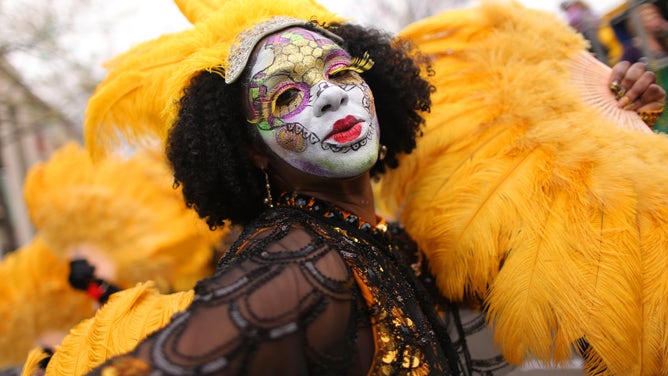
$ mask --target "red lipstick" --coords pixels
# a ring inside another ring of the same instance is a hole
[[[332,131],[327,135],[326,139],[332,138],[339,143],[344,143],[352,141],[356,139],[361,134],[362,126],[362,122],[358,120],[352,115],[349,115],[344,118],[337,120],[334,124]]]

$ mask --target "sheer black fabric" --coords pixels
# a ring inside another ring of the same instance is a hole
[[[145,340],[130,354],[110,360],[92,372],[99,375],[106,367],[132,369],[135,374],[202,375],[443,375],[466,373],[470,361],[450,343],[447,326],[450,319],[437,310],[430,293],[419,280],[410,265],[414,260],[415,248],[397,226],[384,233],[327,204],[313,199],[294,197],[269,210],[245,229],[229,252],[221,261],[215,275],[198,283],[194,300],[187,310],[174,316],[171,323]]]

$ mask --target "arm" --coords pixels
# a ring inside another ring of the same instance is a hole
[[[311,371],[314,361],[321,354],[340,355],[339,367],[349,366],[351,348],[344,339],[351,337],[350,324],[354,303],[352,278],[338,253],[324,246],[314,247],[307,253],[302,252],[311,240],[304,232],[292,231],[290,235],[268,245],[265,239],[257,238],[246,243],[245,248],[239,251],[239,256],[212,277],[197,284],[195,299],[184,312],[176,314],[169,325],[151,335],[128,354],[109,360],[94,370],[91,375],[104,374],[109,368],[124,372],[131,369],[139,374],[146,374],[157,371],[162,374],[183,374],[191,372],[199,374],[235,375],[239,374],[256,375],[270,374],[278,369],[287,374],[304,374]]]

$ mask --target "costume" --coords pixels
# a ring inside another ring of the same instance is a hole
[[[241,374],[266,374],[262,367],[280,366],[285,374],[295,374],[307,369],[308,374],[328,375],[353,374],[370,367],[370,374],[387,375],[401,373],[420,375],[450,374],[449,366],[471,369],[471,357],[465,348],[459,348],[460,355],[450,354],[451,359],[459,359],[460,365],[449,365],[442,351],[455,349],[448,345],[445,330],[464,331],[459,320],[445,301],[432,302],[428,288],[434,288],[425,269],[421,282],[408,267],[422,268],[415,258],[414,245],[396,225],[374,227],[325,202],[305,196],[286,194],[253,223],[247,226],[219,266],[216,274],[198,283],[192,304],[193,292],[161,296],[147,286],[139,286],[114,295],[95,317],[79,325],[64,342],[62,351],[57,351],[50,363],[49,373],[82,373],[108,356],[130,350],[140,339],[169,322],[169,314],[189,308],[176,316],[170,325],[130,354],[145,354],[153,346],[163,354],[151,359],[160,359],[152,366],[170,375],[193,371],[182,360],[187,359],[199,365],[200,374],[214,373],[222,369]],[[225,349],[225,362],[213,361],[201,367],[204,358],[190,357],[172,351],[183,338],[198,338],[186,347],[192,351],[208,348]],[[145,365],[136,359],[120,358],[112,361],[109,366],[141,373]],[[119,326],[138,318],[149,325],[136,325],[132,336],[109,328],[111,322],[120,322]],[[225,337],[214,335],[219,330],[234,330],[237,338],[226,344],[215,342]],[[282,293],[284,287],[286,292],[298,291],[287,306],[282,300],[293,295]],[[200,324],[210,328],[208,335],[202,337]],[[492,363],[488,367],[502,367],[504,362]]]
[[[33,166],[27,174],[24,191],[26,202],[36,233],[32,242],[7,255],[0,264],[0,302],[0,367],[23,364],[31,348],[38,346],[51,347],[81,320],[93,316],[103,296],[101,290],[88,290],[88,294],[74,289],[68,280],[73,259],[89,257],[96,266],[96,273],[107,282],[125,289],[150,279],[156,289],[165,293],[191,289],[197,280],[211,273],[215,246],[220,242],[227,229],[212,232],[183,201],[179,190],[173,189],[169,170],[158,152],[146,150],[129,157],[111,157],[94,166],[88,154],[81,146],[71,143],[56,151],[49,160]]]
[[[45,342],[50,335],[64,335],[67,331],[81,320],[92,316],[96,308],[96,302],[85,294],[72,288],[67,281],[69,265],[55,254],[39,236],[24,246],[5,256],[0,264],[0,337],[0,368],[21,366],[26,359],[28,353],[34,346],[51,346]]]
[[[304,197],[288,197],[285,201],[311,210],[300,210],[282,205],[267,210],[263,216],[247,227],[221,264],[216,274],[199,283],[195,290],[197,296],[187,312],[175,316],[175,320],[158,336],[153,336],[135,351],[144,355],[153,344],[165,353],[155,367],[168,374],[177,374],[190,367],[182,362],[186,354],[173,353],[173,344],[197,335],[200,339],[189,343],[188,350],[225,347],[226,363],[213,361],[200,368],[202,374],[213,374],[223,368],[244,374],[263,374],[261,368],[281,365],[285,374],[296,374],[303,370],[320,375],[340,375],[373,363],[374,374],[392,374],[409,371],[419,375],[448,374],[439,342],[429,324],[431,318],[422,312],[411,287],[400,277],[406,273],[393,258],[401,256],[393,251],[384,233],[369,226],[351,226],[341,217],[327,218],[328,213],[336,213],[323,202],[310,201]],[[222,337],[214,334],[220,328],[238,333],[231,343],[217,343]],[[282,288],[275,288],[282,285],[287,292],[298,291],[287,306],[280,299]],[[200,325],[211,327],[210,335],[202,337],[199,331]],[[189,359],[198,364],[207,359],[195,357]],[[186,325],[184,319],[189,317],[196,326]],[[399,294],[403,299],[398,300],[388,292]],[[343,331],[332,332],[332,328],[348,328]],[[376,322],[372,332],[369,322]],[[374,341],[379,347],[374,354]],[[380,267],[383,274],[374,274]]]
[[[189,290],[201,278],[211,273],[213,247],[220,242],[226,230],[211,232],[192,210],[186,207],[178,189],[174,189],[170,169],[158,151],[146,149],[139,151],[131,157],[112,156],[94,165],[85,149],[71,143],[56,152],[47,163],[38,164],[32,167],[26,180],[24,194],[31,220],[46,243],[62,260],[70,260],[79,256],[100,258],[109,270],[104,277],[122,288],[131,287],[140,282],[152,279],[162,292]],[[191,251],[183,252],[184,247]]]
[[[430,78],[437,88],[418,149],[401,160],[400,169],[385,176],[379,191],[384,210],[397,215],[423,252],[440,293],[454,301],[473,301],[485,309],[506,358],[517,365],[533,357],[546,361],[562,361],[573,354],[573,346],[584,352],[591,372],[604,371],[613,374],[654,374],[666,371],[666,289],[664,240],[667,190],[660,163],[668,149],[665,137],[651,133],[634,112],[616,110],[611,103],[594,104],[601,96],[615,102],[605,82],[571,79],[576,71],[599,79],[607,72],[586,56],[582,38],[547,14],[529,10],[513,3],[486,3],[481,7],[448,12],[408,27],[401,35],[416,42],[436,73]],[[237,357],[258,346],[254,357],[278,357],[290,370],[318,370],[325,364],[351,371],[356,361],[382,373],[383,359],[389,360],[389,372],[420,373],[445,367],[449,345],[426,308],[414,313],[404,301],[392,301],[389,296],[429,302],[410,272],[394,269],[392,257],[381,252],[366,253],[367,246],[353,246],[345,224],[333,225],[300,210],[288,218],[281,214],[296,209],[279,207],[269,209],[242,236],[215,276],[200,283],[192,306],[132,353],[144,361],[122,357],[110,362],[108,370],[129,368],[140,374],[148,372],[145,361],[176,374],[198,360],[203,373],[229,369],[261,374],[262,362],[246,362]],[[113,62],[114,68],[91,102],[87,124],[87,145],[99,159],[117,140],[106,137],[119,129],[132,137],[132,132],[164,137],[175,116],[174,105],[189,77],[202,70],[223,73],[231,42],[237,33],[265,16],[277,14],[327,22],[338,19],[310,1],[255,4],[260,16],[253,18],[235,2],[177,2],[195,28],[140,45]],[[271,308],[273,290],[261,289],[267,279],[279,278],[293,268],[291,283],[306,281],[294,304],[305,317],[288,312],[263,316],[260,307]],[[376,349],[371,357],[360,336],[352,355],[343,344],[357,333],[369,332],[352,324],[351,312],[360,312],[359,296],[365,297],[372,318],[388,309],[393,321],[371,321]],[[335,302],[348,314],[334,315],[348,330],[332,332],[332,359],[320,359],[319,317],[328,316]],[[188,348],[214,348],[228,357],[188,358],[170,346],[192,340]],[[233,329],[239,341],[228,344],[215,343],[216,335],[194,338],[199,331]],[[429,326],[436,331],[437,348],[414,341],[418,336],[430,337]],[[324,238],[336,239],[341,252],[328,252],[328,246],[311,246]],[[227,325],[206,326],[212,312]],[[309,343],[299,357],[284,353]],[[326,296],[330,304],[317,311],[321,296]],[[238,292],[254,298],[237,304]],[[377,280],[373,274],[388,267],[388,273]],[[391,346],[406,344],[398,354]],[[266,232],[263,219],[274,224]]]

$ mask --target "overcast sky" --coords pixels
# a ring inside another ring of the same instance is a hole
[[[176,30],[188,26],[174,4],[168,0],[117,0],[112,2],[121,8],[132,9],[137,9],[136,13],[132,15],[128,14],[128,20],[124,21],[126,25],[118,30],[120,40],[134,43],[160,34],[165,31]],[[376,2],[357,0],[318,0],[331,10],[344,16],[358,19],[360,15],[368,14],[369,12],[361,11],[359,7],[363,4],[367,6]],[[561,16],[559,5],[563,0],[518,0],[529,7],[553,12]],[[596,13],[602,14],[625,2],[623,0],[589,0],[589,4]],[[407,2],[412,0],[383,0],[389,3],[396,2]],[[372,22],[378,20],[358,20],[362,22]],[[155,16],[159,10],[160,17]]]

